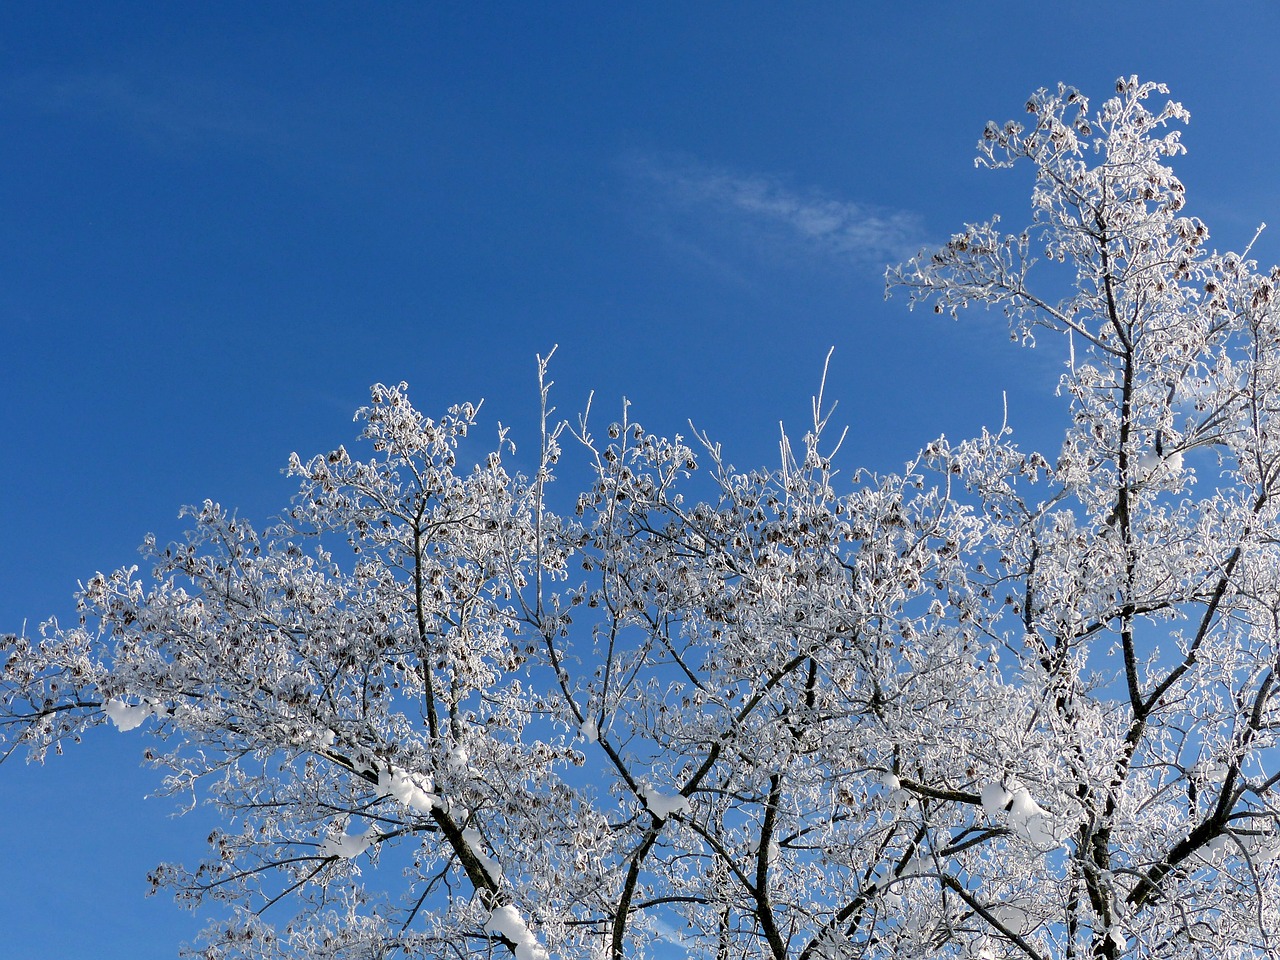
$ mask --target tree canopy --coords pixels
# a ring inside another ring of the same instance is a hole
[[[706,957],[1246,958],[1274,955],[1279,873],[1275,675],[1279,655],[1280,325],[1269,274],[1243,254],[1215,252],[1170,166],[1187,113],[1161,86],[1125,78],[1098,111],[1069,86],[1032,94],[1024,123],[987,124],[978,163],[1033,170],[1032,215],[1020,230],[976,223],[888,274],[890,289],[949,314],[978,304],[1003,310],[1018,341],[1064,340],[1062,448],[1046,453],[1020,450],[1007,423],[966,441],[933,440],[900,473],[842,472],[822,391],[809,429],[770,470],[736,471],[711,437],[658,437],[633,421],[556,420],[544,361],[538,468],[530,477],[508,470],[509,435],[475,458],[478,409],[462,404],[433,419],[412,407],[405,384],[373,387],[357,447],[289,462],[300,489],[283,517],[261,531],[211,501],[193,509],[183,543],[146,542],[147,565],[93,576],[79,597],[79,622],[2,638],[0,751],[39,760],[98,724],[141,733],[171,795],[212,804],[223,817],[200,864],[158,866],[152,881],[190,905],[221,904],[194,955],[202,958],[487,956],[617,958],[661,954],[661,938]],[[590,479],[575,498],[551,487],[564,456],[585,457]]]

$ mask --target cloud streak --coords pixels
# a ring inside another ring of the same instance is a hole
[[[913,256],[925,242],[925,232],[918,215],[835,198],[816,190],[796,190],[778,178],[712,169],[693,162],[682,163],[635,157],[625,163],[626,170],[638,182],[647,186],[658,206],[651,214],[663,220],[663,233],[703,248],[706,244],[693,239],[696,234],[728,235],[769,260],[801,257],[880,271],[887,264]]]
[[[212,140],[227,142],[274,142],[280,138],[279,110],[270,100],[249,91],[183,81],[167,84],[162,88],[149,88],[119,74],[33,75],[13,79],[1,90],[7,100],[47,114],[74,117],[131,129],[152,141],[169,144],[196,144]]]

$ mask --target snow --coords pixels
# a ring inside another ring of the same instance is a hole
[[[1152,476],[1160,467],[1162,460],[1159,454],[1154,451],[1149,449],[1142,452],[1137,459],[1137,472],[1139,479],[1145,480]]]
[[[759,851],[759,838],[753,836],[746,845],[746,851],[748,855],[753,861],[757,858]],[[769,843],[767,852],[769,862],[776,862],[780,854],[780,845],[775,839],[771,839]]]
[[[485,933],[501,936],[515,944],[515,960],[550,960],[550,956],[546,949],[542,947],[519,913],[513,905],[505,905],[492,911],[485,925]]]
[[[496,884],[501,883],[503,879],[503,872],[499,863],[484,853],[482,847],[483,841],[480,832],[472,827],[462,830],[462,837],[491,880]]]
[[[457,773],[468,772],[470,760],[469,751],[464,746],[456,746],[449,751],[446,759],[446,763],[449,769]]]
[[[1049,814],[1036,801],[1025,787],[1015,785],[1012,792],[1001,783],[988,783],[980,792],[982,805],[988,817],[998,819],[1006,810],[1009,825],[1013,832],[1042,850],[1056,847],[1060,842]]]
[[[1009,823],[1015,833],[1032,843],[1036,847],[1045,849],[1057,846],[1060,841],[1052,829],[1053,825],[1047,813],[1036,802],[1025,788],[1019,787],[1012,795],[1009,810]]]
[[[1242,839],[1245,847],[1256,866],[1269,863],[1280,857],[1280,837],[1273,834],[1259,834],[1255,835],[1245,835]]]
[[[376,829],[371,827],[363,833],[353,834],[345,832],[337,836],[328,837],[321,846],[320,850],[321,856],[335,856],[345,859],[351,859],[360,855],[369,847],[376,835]]]
[[[393,766],[380,768],[378,772],[378,791],[380,796],[391,796],[420,814],[429,814],[440,802],[439,798],[431,792],[432,786],[429,780],[424,787],[404,770]]]
[[[917,877],[928,876],[933,872],[934,866],[927,853],[919,850],[903,868],[900,875],[903,880]]]
[[[887,792],[890,815],[895,816],[899,812],[906,809],[914,799],[910,792],[902,788],[901,782],[898,776],[891,771],[883,771],[880,776],[880,782]]]
[[[149,716],[154,712],[150,704],[130,705],[119,699],[111,699],[104,706],[105,713],[120,732],[125,732],[135,729]]]
[[[1202,759],[1195,764],[1192,772],[1197,780],[1204,784],[1219,785],[1225,781],[1230,769],[1227,764],[1211,759]]]
[[[981,795],[981,801],[985,812],[990,818],[995,819],[1006,809],[1012,797],[1002,784],[996,783],[991,783],[982,788]]]
[[[1118,950],[1122,952],[1126,950],[1127,946],[1127,938],[1121,929],[1117,926],[1113,925],[1108,929],[1107,938],[1115,947]]]
[[[1136,465],[1138,479],[1144,481],[1157,477],[1176,477],[1181,473],[1183,466],[1183,455],[1181,451],[1175,451],[1164,458],[1154,450],[1145,450],[1138,456]]]
[[[1208,843],[1193,853],[1193,858],[1205,866],[1218,867],[1224,863],[1230,850],[1230,841],[1228,835],[1224,833],[1215,837]]]
[[[990,907],[991,914],[1009,931],[1020,936],[1024,936],[1032,932],[1037,925],[1035,921],[1021,905],[1012,902],[994,905]]]
[[[676,813],[687,814],[691,811],[689,799],[680,794],[670,795],[665,795],[650,786],[642,785],[639,790],[648,810],[660,820],[664,820]]]
[[[592,717],[588,717],[583,722],[581,726],[581,732],[583,737],[587,742],[594,743],[598,742],[599,738],[599,732],[596,720]]]

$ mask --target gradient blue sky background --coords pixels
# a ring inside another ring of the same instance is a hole
[[[531,442],[536,398],[534,355],[558,343],[556,403],[569,415],[596,389],[598,416],[612,417],[623,395],[650,429],[687,433],[687,418],[721,440],[737,465],[774,463],[779,419],[801,431],[827,348],[836,346],[828,388],[850,430],[847,462],[895,470],[926,440],[998,424],[1007,389],[1011,423],[1027,443],[1052,446],[1058,430],[1054,356],[1011,348],[999,317],[975,313],[957,324],[882,301],[883,266],[999,210],[1013,226],[1027,211],[1028,174],[976,172],[970,160],[984,121],[1016,116],[1031,89],[1065,80],[1100,102],[1121,73],[1165,81],[1194,114],[1177,170],[1219,247],[1243,248],[1261,220],[1276,224],[1254,250],[1267,263],[1280,259],[1280,7],[1272,3],[735,3],[139,4],[118,2],[4,4],[0,21],[0,632],[71,611],[76,580],[133,560],[144,533],[178,536],[177,507],[209,497],[262,521],[285,505],[291,486],[278,474],[290,451],[317,453],[354,437],[350,416],[373,382],[407,380],[425,411],[485,397],[485,422],[505,421]],[[201,924],[163,899],[143,900],[146,869],[160,859],[196,856],[206,830],[200,816],[172,821],[162,800],[143,800],[156,778],[137,766],[142,740],[103,728],[82,748],[42,769],[11,763],[0,769],[0,920],[6,956],[168,958]]]

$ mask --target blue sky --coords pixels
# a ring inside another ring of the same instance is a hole
[[[1243,248],[1263,220],[1276,225],[1254,248],[1262,261],[1280,260],[1280,57],[1280,9],[1270,3],[1016,3],[292,4],[13,3],[0,8],[0,204],[0,632],[71,610],[76,580],[134,560],[142,535],[178,536],[178,506],[211,497],[261,521],[282,507],[291,491],[279,472],[291,450],[312,454],[353,438],[351,415],[372,382],[406,380],[424,411],[484,397],[487,423],[507,422],[532,449],[536,355],[559,343],[554,369],[559,410],[572,415],[594,388],[598,415],[609,417],[626,395],[635,417],[661,433],[705,428],[740,466],[774,462],[779,419],[801,430],[829,346],[836,347],[828,388],[849,428],[848,462],[895,470],[926,440],[998,423],[1006,390],[1012,425],[1028,443],[1051,445],[1058,429],[1054,358],[1011,348],[998,317],[975,313],[958,323],[907,312],[903,298],[883,302],[882,267],[997,211],[1015,225],[1027,210],[1027,174],[974,171],[973,150],[985,120],[1015,117],[1030,90],[1066,80],[1099,102],[1120,73],[1165,81],[1194,115],[1176,168],[1219,247]],[[6,824],[0,914],[11,955],[167,958],[199,925],[162,898],[144,901],[145,871],[159,859],[195,856],[205,832],[198,818],[172,821],[137,759],[138,742],[103,729],[84,748],[43,768],[0,768],[0,816]]]

